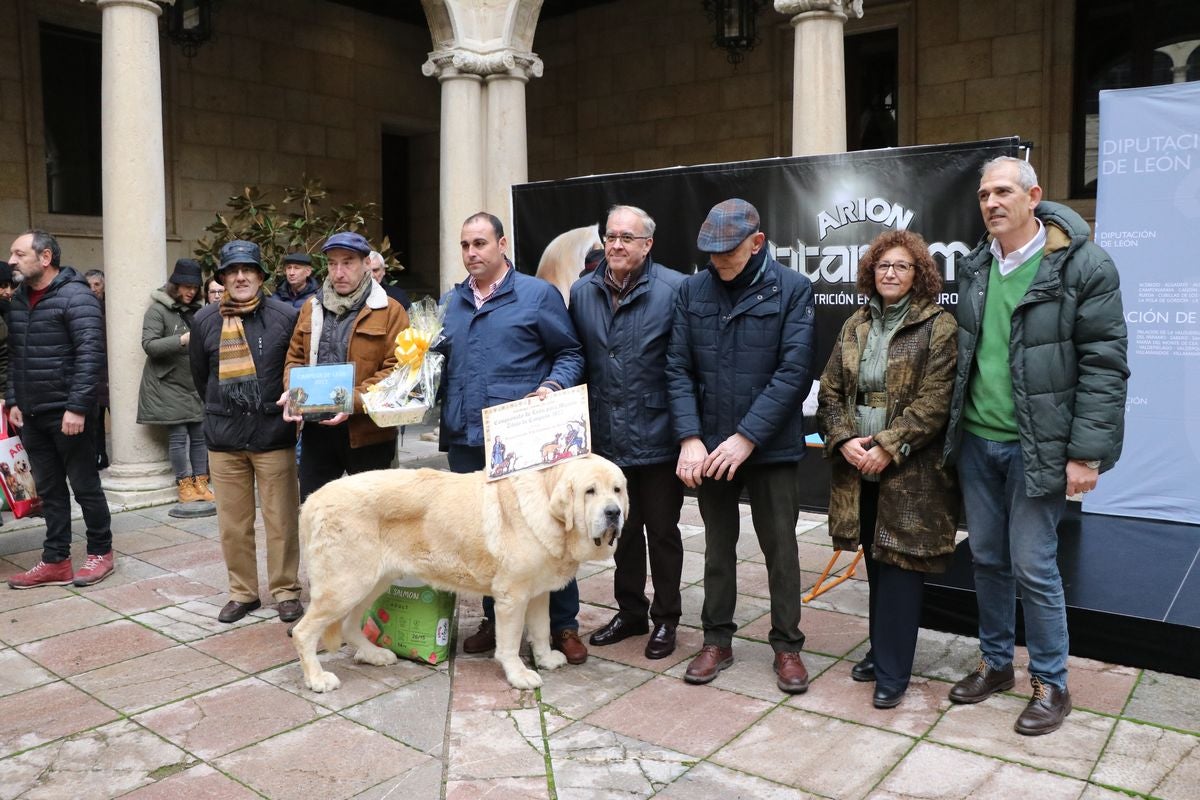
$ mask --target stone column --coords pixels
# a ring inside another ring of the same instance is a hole
[[[103,251],[106,268],[107,335],[112,433],[112,464],[103,479],[110,504],[133,508],[167,501],[175,495],[174,477],[165,457],[163,439],[152,436],[149,428],[136,424],[137,400],[144,355],[141,345],[141,323],[152,289],[162,285],[166,277],[165,184],[158,19],[162,8],[149,0],[96,0],[102,14],[102,77]]]
[[[792,16],[791,22],[795,31],[793,87],[792,155],[809,155],[844,152],[846,148],[846,114],[843,34],[844,24],[849,16],[862,17],[862,0],[775,0],[774,5],[778,12]]]
[[[532,54],[509,54],[502,56],[501,71],[486,75],[485,90],[487,113],[486,136],[486,208],[503,221],[506,232],[512,236],[511,187],[528,181],[527,131],[525,90],[530,74],[539,77],[542,73],[542,61]]]

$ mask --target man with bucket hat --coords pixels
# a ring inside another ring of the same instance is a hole
[[[768,252],[757,209],[744,199],[730,199],[713,206],[698,235],[697,248],[710,256],[708,265],[680,286],[667,358],[668,389],[674,433],[681,446],[676,473],[686,486],[696,489],[706,537],[703,610],[704,646],[685,671],[687,683],[708,683],[733,662],[732,638],[735,630],[737,544],[740,530],[739,499],[744,489],[749,495],[754,529],[764,555],[769,579],[771,610],[769,641],[775,653],[774,668],[781,691],[800,694],[808,689],[808,674],[800,655],[805,635],[800,631],[801,579],[795,531],[800,505],[797,467],[805,448],[801,407],[812,383],[815,342],[813,292],[808,278],[779,264]]]
[[[204,435],[208,447],[211,484],[215,493],[222,548],[228,572],[230,598],[217,617],[222,622],[233,623],[260,607],[255,538],[255,486],[260,497],[266,537],[269,590],[283,622],[294,622],[304,614],[300,603],[298,521],[299,502],[295,456],[296,431],[275,403],[284,386],[284,361],[298,312],[287,304],[267,301],[262,288],[266,276],[258,244],[235,239],[222,246],[216,277],[226,288],[222,299],[197,311],[188,345],[193,379],[204,406]]]

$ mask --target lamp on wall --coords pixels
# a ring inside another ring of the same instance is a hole
[[[715,25],[713,46],[727,50],[727,60],[736,67],[744,60],[745,54],[759,42],[757,31],[757,16],[767,0],[703,0],[704,9]]]
[[[212,37],[212,0],[176,0],[169,8],[167,14],[168,36],[171,41],[180,45],[185,56],[190,59],[195,56],[197,48]]]

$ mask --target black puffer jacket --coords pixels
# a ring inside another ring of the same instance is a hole
[[[25,284],[14,294],[11,311],[9,345],[10,359],[7,401],[10,406],[15,404],[26,417],[68,411],[88,414],[96,402],[97,387],[105,372],[104,320],[99,300],[93,295],[85,280],[71,267],[63,267],[52,281],[45,294],[32,311],[29,305],[29,286]]]
[[[668,354],[667,374],[672,422],[677,441],[699,435],[709,452],[734,433],[741,433],[757,445],[746,464],[798,461],[805,455],[802,404],[811,387],[816,347],[813,291],[809,279],[767,257],[762,274],[731,303],[727,292],[708,268],[686,279],[680,288]]]
[[[284,390],[284,365],[289,343],[298,314],[297,310],[284,303],[269,301],[264,298],[257,309],[242,320],[259,381],[261,405],[256,411],[248,412],[227,405],[219,391],[219,343],[222,321],[218,303],[207,305],[195,315],[189,345],[191,369],[196,388],[204,404],[204,434],[209,450],[262,452],[295,447],[297,437],[296,423],[284,422],[281,409],[276,403]]]

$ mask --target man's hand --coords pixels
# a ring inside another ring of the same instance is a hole
[[[857,437],[845,441],[839,448],[841,453],[847,462],[857,470],[861,468],[861,463],[863,458],[866,454],[866,447],[871,441],[871,437]]]
[[[724,441],[705,459],[704,468],[704,475],[718,480],[734,478],[737,468],[751,455],[756,445],[745,436],[736,432]]]
[[[1082,461],[1072,459],[1067,462],[1066,472],[1067,482],[1066,495],[1071,496],[1088,492],[1094,489],[1098,482],[1099,470],[1090,468]]]
[[[702,477],[705,460],[708,455],[705,445],[699,437],[690,437],[682,442],[676,473],[680,480],[689,488],[696,488],[702,481]]]
[[[286,389],[275,403],[283,409],[282,416],[283,420],[287,422],[299,422],[303,420],[302,416],[292,416],[290,413],[288,399],[288,393]]]
[[[892,457],[889,452],[881,446],[877,445],[876,446],[866,450],[859,464],[859,470],[862,475],[876,475],[882,472],[892,461]]]
[[[190,330],[180,335],[180,339],[181,347],[185,349],[188,345],[190,340]]]
[[[8,415],[9,423],[13,426],[19,428],[23,426],[23,417],[19,407],[14,405],[8,408]]]
[[[544,400],[552,394],[554,390],[546,386],[541,386],[529,395],[539,399],[540,400]]]
[[[67,436],[73,436],[82,433],[84,429],[85,420],[85,416],[81,414],[67,410],[63,414],[61,426],[62,433]]]
[[[349,419],[349,415],[344,412],[340,412],[330,419],[322,420],[318,423],[321,425],[328,426],[336,426],[342,424]]]

